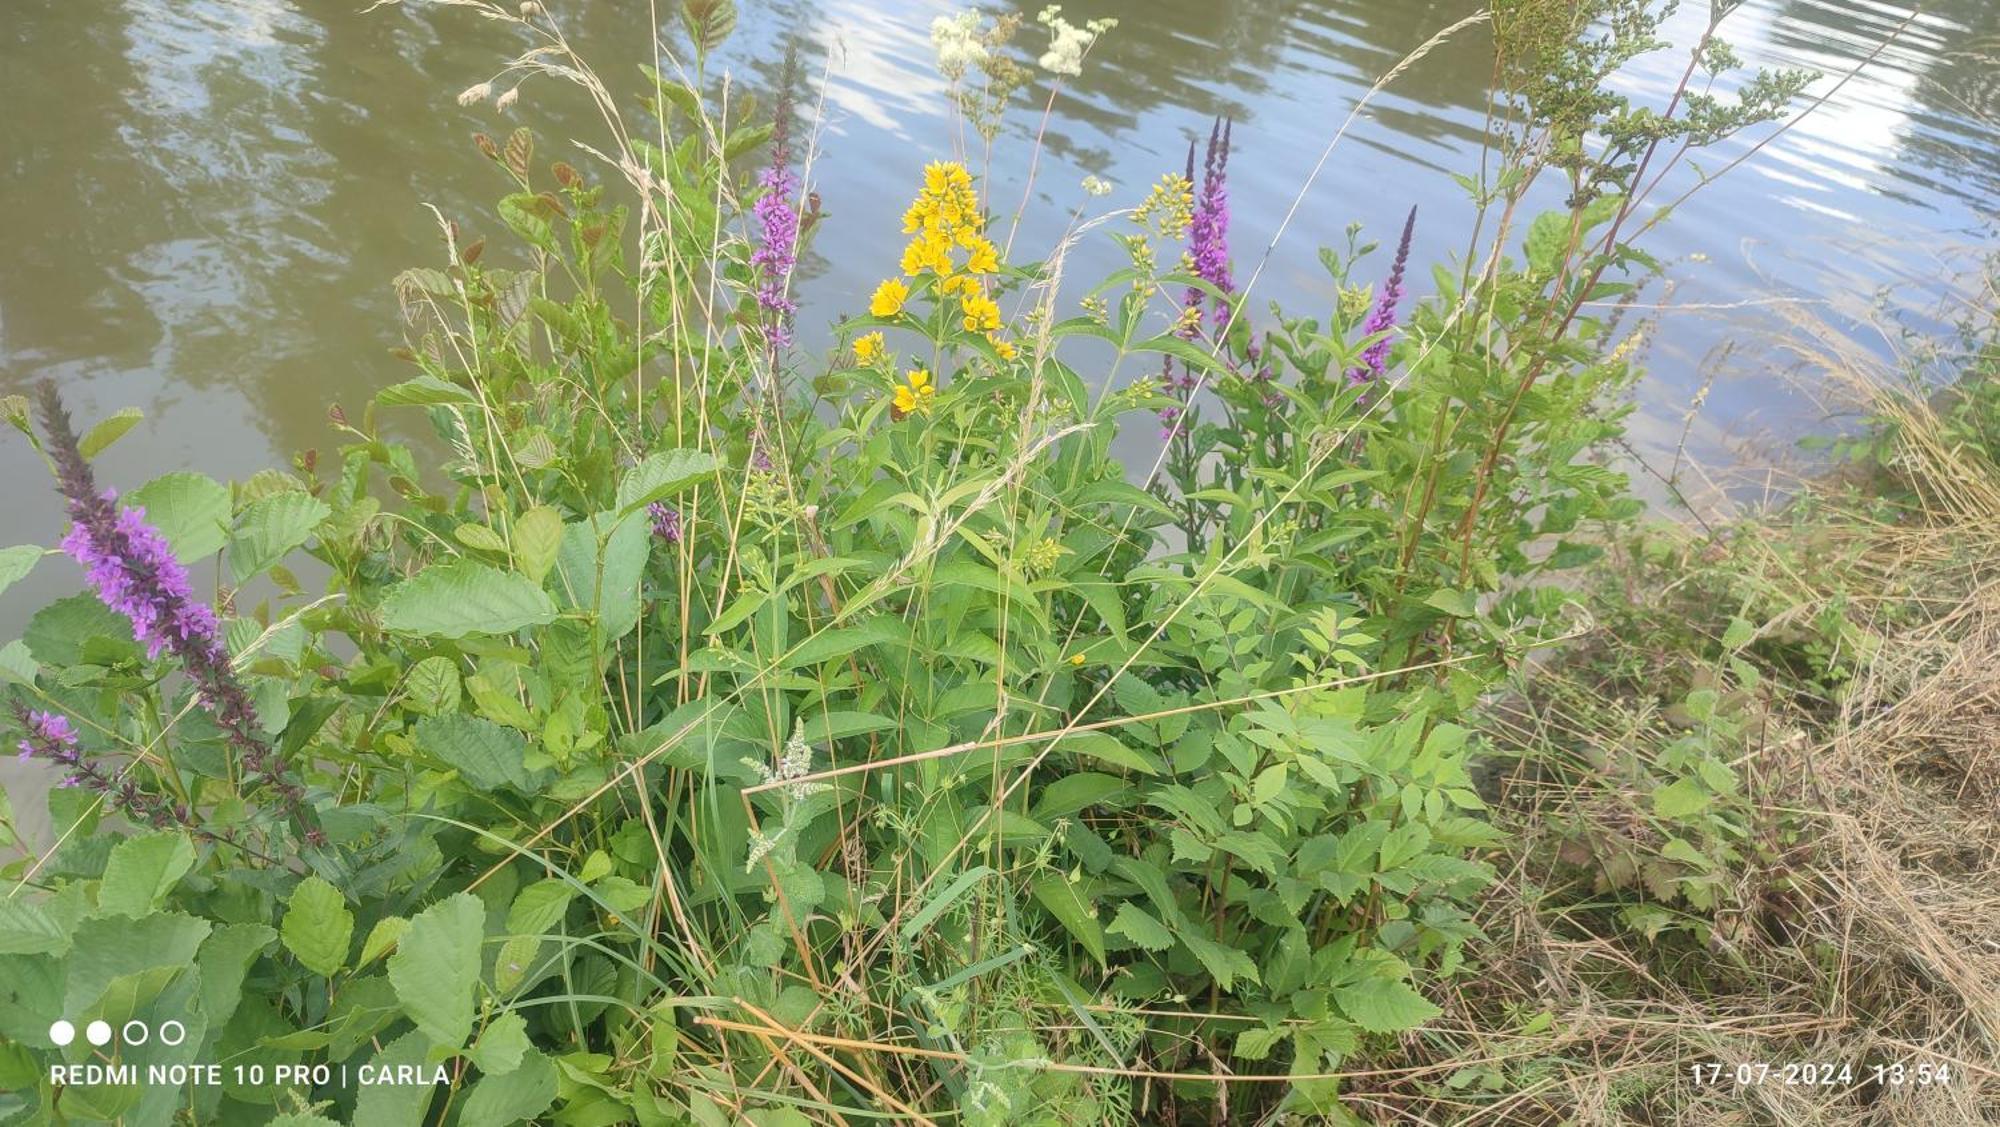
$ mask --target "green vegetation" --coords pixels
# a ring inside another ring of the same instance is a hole
[[[905,214],[879,213],[881,284],[820,359],[792,347],[794,265],[818,218],[791,160],[799,122],[722,95],[703,63],[735,21],[727,0],[686,1],[690,80],[654,73],[637,119],[536,6],[465,5],[536,40],[476,101],[517,80],[579,83],[606,116],[594,168],[544,159],[529,131],[478,140],[504,185],[493,244],[445,227],[446,258],[398,276],[413,370],[355,415],[333,413],[341,448],[231,485],[174,472],[112,499],[88,462],[137,421],[122,414],[76,435],[53,388],[8,413],[51,462],[93,590],[46,607],[0,659],[24,755],[56,763],[55,845],[15,864],[0,916],[0,1122],[326,1124],[1374,1121],[1705,1121],[1756,1092],[1688,1077],[1704,1061],[1953,1061],[1950,1085],[1849,1087],[1819,1100],[1991,1110],[1994,829],[1968,797],[1993,766],[1991,696],[1964,671],[2000,647],[1989,603],[1996,490],[1991,345],[1942,417],[1907,397],[1861,447],[1873,471],[1764,522],[1698,542],[1648,523],[1612,456],[1638,342],[1598,315],[1658,268],[1643,250],[1663,172],[1726,137],[1782,119],[1805,75],[1739,75],[1716,30],[1671,49],[1647,0],[1497,3],[1493,150],[1462,256],[1433,270],[1434,296],[1400,309],[1409,246],[1326,251],[1332,309],[1265,315],[1229,270],[1226,123],[1197,162],[1028,260],[961,154],[930,164]],[[994,107],[1043,76],[1074,74],[1107,24],[1071,25],[1052,10],[1034,25],[943,20],[935,33],[956,104],[990,148]],[[52,1082],[54,1063],[223,1064],[219,1085]],[[1634,107],[1611,83],[1634,58],[1682,50],[1688,74],[1665,105]],[[54,1020],[184,1024],[181,1044],[55,1044]],[[1083,287],[1062,276],[1074,241],[1112,237],[1131,266]],[[418,1068],[422,1083],[361,1085],[300,1069]],[[1114,460],[1115,436],[1159,433],[1151,469]],[[1945,705],[1977,711],[1985,744],[1931,723]],[[399,443],[386,414],[426,415],[434,445]],[[1006,56],[1015,35],[1047,35],[1039,73]],[[194,595],[187,567],[219,556],[216,598]],[[0,552],[0,584],[37,565],[41,547]]]

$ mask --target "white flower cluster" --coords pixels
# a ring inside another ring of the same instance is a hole
[[[979,36],[978,30],[982,17],[978,9],[969,9],[954,16],[938,16],[931,25],[931,37],[937,52],[937,64],[940,72],[953,82],[960,80],[969,68],[985,63],[989,55],[988,48]]]
[[[1089,195],[1095,197],[1102,197],[1108,195],[1113,191],[1114,187],[1110,182],[1092,174],[1084,177],[1082,181],[1082,188]]]
[[[1054,74],[1072,76],[1080,75],[1082,58],[1098,36],[1116,26],[1117,20],[1108,18],[1089,20],[1081,29],[1060,17],[1061,5],[1049,5],[1038,14],[1037,20],[1048,28],[1051,36],[1051,47],[1037,60],[1040,66]]]
[[[796,723],[793,733],[785,745],[776,768],[760,763],[754,764],[766,783],[786,784],[782,788],[787,797],[794,801],[799,801],[816,792],[828,789],[828,784],[823,783],[794,781],[811,774],[813,750],[804,737],[803,723]]]

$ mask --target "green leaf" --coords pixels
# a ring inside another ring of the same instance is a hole
[[[436,1095],[436,1086],[404,1083],[378,1083],[360,1087],[352,1118],[355,1124],[370,1127],[423,1127],[429,1105]],[[431,1075],[434,1067],[426,1063],[433,1047],[421,1031],[412,1031],[402,1035],[377,1052],[370,1063],[379,1075],[395,1075],[395,1070],[404,1067],[422,1068],[425,1076]],[[464,1120],[478,1125],[480,1120]]]
[[[1472,593],[1450,589],[1439,589],[1425,599],[1424,604],[1454,617],[1467,618],[1475,616],[1477,612],[1475,597]]]
[[[530,789],[534,777],[525,765],[526,737],[519,732],[483,718],[454,712],[421,720],[411,729],[415,744],[423,752],[455,768],[468,783],[483,790],[491,790],[506,786],[522,791]]]
[[[157,832],[127,838],[112,849],[99,892],[99,908],[104,914],[137,917],[150,913],[195,863],[195,850],[187,835],[180,832]]]
[[[288,491],[267,496],[250,504],[237,519],[235,531],[230,539],[228,556],[232,574],[238,583],[262,572],[305,543],[319,523],[331,514],[331,507],[306,492]]]
[[[554,620],[557,610],[547,594],[526,578],[471,561],[459,560],[426,569],[391,589],[381,604],[382,625],[394,632],[457,638],[475,634],[508,634],[528,626],[546,624]]]
[[[394,947],[408,929],[409,923],[408,919],[396,916],[385,916],[377,921],[365,938],[357,964],[357,968],[365,967]]]
[[[387,964],[388,975],[403,1009],[425,1036],[443,1048],[455,1049],[463,1045],[472,1031],[474,992],[480,973],[485,910],[482,901],[468,893],[459,893],[424,910],[416,916]]]
[[[377,394],[376,401],[383,406],[406,406],[470,405],[479,403],[477,397],[470,391],[431,375],[426,374],[385,388]]]
[[[488,1076],[503,1075],[519,1067],[525,1054],[531,1046],[527,1035],[525,1018],[518,1012],[510,1010],[500,1014],[487,1023],[469,1054],[474,1063]]]
[[[354,918],[336,887],[318,876],[309,876],[292,891],[281,926],[282,943],[305,968],[324,977],[333,977],[345,964],[354,925]]]
[[[125,408],[94,425],[80,440],[79,448],[85,459],[92,459],[143,420],[143,413],[135,408]]]
[[[217,927],[201,945],[197,961],[200,972],[200,995],[202,1008],[213,1028],[218,1029],[228,1023],[241,1001],[243,983],[251,964],[280,937],[277,931],[263,924],[247,923],[229,923]]]
[[[83,664],[87,652],[102,658],[106,639],[116,651],[120,660],[139,660],[145,652],[134,642],[130,622],[89,594],[79,594],[50,603],[31,617],[22,639],[32,659],[43,664],[62,666]]]
[[[430,717],[455,711],[461,698],[461,679],[456,663],[448,657],[433,656],[423,659],[411,668],[405,680],[404,690],[407,702],[417,711]]]
[[[1756,637],[1756,627],[1750,622],[1740,617],[1733,617],[1723,635],[1721,645],[1728,650],[1738,650],[1751,642]]]
[[[143,485],[121,499],[123,505],[144,510],[146,521],[164,535],[180,560],[185,563],[212,555],[221,549],[228,538],[231,512],[231,496],[227,487],[202,474],[190,472],[178,472],[165,475]]]
[[[41,905],[20,897],[0,897],[0,955],[59,953],[69,946],[68,930]]]
[[[1524,245],[1527,260],[1532,270],[1544,274],[1552,273],[1561,258],[1569,249],[1572,230],[1576,223],[1568,211],[1549,211],[1536,216],[1532,223]]]
[[[738,19],[734,0],[683,0],[681,8],[682,21],[691,41],[702,54],[712,53],[719,48],[735,28]]]
[[[1684,778],[1654,792],[1653,797],[1654,812],[1659,817],[1671,820],[1684,818],[1701,812],[1709,806],[1712,800],[1710,796],[1694,778]]]
[[[1376,974],[1334,991],[1335,1000],[1348,1017],[1364,1029],[1380,1033],[1394,1033],[1414,1028],[1441,1014],[1441,1010],[1405,981],[1385,974]]]
[[[1173,933],[1149,913],[1130,901],[1121,903],[1112,923],[1107,930],[1112,933],[1122,935],[1143,949],[1155,952],[1165,951],[1172,947],[1174,942]]]
[[[1105,804],[1115,796],[1130,796],[1134,790],[1132,784],[1120,778],[1096,772],[1079,772],[1058,778],[1043,788],[1034,806],[1034,817],[1046,821],[1075,813],[1088,807]]]
[[[558,1089],[558,1067],[537,1050],[531,1048],[524,1054],[519,1066],[501,1075],[484,1077],[473,1086],[466,1100],[460,1122],[481,1127],[501,1127],[541,1116],[555,1100]]]
[[[622,519],[653,502],[663,500],[720,469],[720,462],[710,453],[685,449],[672,449],[652,454],[628,471],[620,481],[617,492],[617,516]]]
[[[514,935],[537,936],[550,933],[563,918],[576,891],[568,882],[557,879],[546,879],[527,886],[517,894],[507,916],[507,930]]]
[[[45,553],[44,549],[30,545],[0,549],[0,593],[30,573]]]
[[[343,1127],[336,1121],[313,1112],[293,1112],[281,1114],[269,1121],[264,1127]]]
[[[780,666],[785,669],[795,669],[841,658],[872,644],[883,644],[901,641],[905,636],[901,626],[887,619],[875,618],[856,626],[826,629],[805,639],[784,656]]]
[[[514,565],[521,573],[539,586],[554,566],[564,537],[564,523],[559,513],[549,506],[536,506],[519,517],[512,530]]]
[[[598,514],[595,519],[567,526],[557,557],[557,589],[562,606],[594,612],[605,640],[620,638],[636,625],[640,610],[643,573],[650,548],[650,525],[643,519],[620,520],[609,512]]]
[[[1078,887],[1058,872],[1042,877],[1032,883],[1031,890],[1034,897],[1072,936],[1076,938],[1101,966],[1106,965],[1106,951],[1102,927],[1094,916],[1094,910],[1081,894]]]
[[[193,967],[198,950],[213,928],[209,921],[178,913],[157,912],[134,919],[102,917],[85,918],[76,927],[69,959],[62,1013],[77,1017],[95,1009],[118,981],[150,976],[151,993],[155,994],[169,981]],[[123,999],[140,1005],[147,999],[128,993]]]
[[[1258,968],[1245,952],[1210,939],[1194,929],[1196,925],[1176,928],[1176,935],[1215,980],[1221,990],[1231,990],[1238,977],[1256,984],[1259,980]]]

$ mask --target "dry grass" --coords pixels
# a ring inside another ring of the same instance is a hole
[[[1522,696],[1495,712],[1489,734],[1519,757],[1496,783],[1497,817],[1513,834],[1482,921],[1490,937],[1481,969],[1443,999],[1448,1015],[1381,1064],[1400,1068],[1451,1065],[1457,1088],[1426,1072],[1352,1087],[1359,1112],[1385,1123],[1919,1124],[1929,1127],[2000,1122],[2000,475],[1987,453],[1956,443],[1924,395],[1895,389],[1833,337],[1803,336],[1808,349],[1876,414],[1893,419],[1899,438],[1889,473],[1912,504],[1887,511],[1875,492],[1832,481],[1787,511],[1767,515],[1726,546],[1678,533],[1663,592],[1641,589],[1637,621],[1681,626],[1679,642],[1610,622],[1573,657],[1532,675]],[[1666,685],[1701,678],[1700,642],[1718,637],[1740,604],[1716,597],[1718,576],[1760,598],[1761,636],[1785,643],[1840,610],[1827,650],[1852,673],[1835,689],[1768,663],[1737,767],[1753,813],[1728,892],[1714,911],[1682,917],[1701,925],[1646,939],[1618,909],[1658,898],[1604,880],[1589,843],[1657,851],[1665,832],[1647,817],[1645,763],[1674,730]],[[1784,1064],[1853,1065],[1856,1084],[1827,1087],[1783,1083]],[[1948,1084],[1873,1084],[1873,1065],[1949,1065]],[[1762,1084],[1734,1084],[1736,1067],[1775,1066]],[[1692,1066],[1721,1064],[1721,1083],[1696,1085]]]

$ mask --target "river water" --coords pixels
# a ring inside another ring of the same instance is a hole
[[[409,3],[364,12],[361,0],[7,0],[0,26],[0,392],[56,377],[85,422],[130,405],[147,420],[100,459],[105,479],[128,487],[174,468],[238,477],[330,441],[324,414],[408,373],[387,351],[401,339],[390,277],[441,257],[431,205],[474,231],[504,233],[489,209],[506,187],[468,138],[526,123],[542,134],[541,153],[591,166],[568,139],[599,136],[580,99],[555,83],[530,84],[508,111],[454,100],[521,45],[513,32],[465,9]],[[1811,381],[1770,338],[1789,310],[1859,317],[1876,302],[1947,314],[1957,295],[1946,279],[1986,239],[2000,190],[2000,5],[1988,0],[1933,0],[1871,64],[1786,134],[1683,207],[1651,244],[1672,280],[1647,291],[1662,309],[1635,430],[1640,450],[1662,458],[1679,443],[1690,399],[1711,379],[1714,391],[1688,433],[1689,451],[1714,467],[1738,464],[1744,445],[1820,424]],[[1374,100],[1308,187],[1312,167],[1363,91],[1402,56],[1477,5],[1451,0],[1070,0],[1065,15],[1120,19],[1055,105],[1029,223],[1019,245],[1038,255],[1096,174],[1121,188],[1107,203],[1132,203],[1219,114],[1234,117],[1233,216],[1238,278],[1254,270],[1295,199],[1298,213],[1257,283],[1260,296],[1314,312],[1329,299],[1314,247],[1343,241],[1350,223],[1385,241],[1418,204],[1417,260],[1444,261],[1463,246],[1470,210],[1452,174],[1475,171],[1491,51],[1479,28],[1441,45]],[[824,344],[809,327],[858,308],[897,255],[897,220],[924,162],[949,152],[954,134],[927,29],[950,6],[925,0],[746,3],[738,30],[710,68],[766,104],[787,46],[800,48],[818,121],[813,180],[827,217],[803,278],[803,348]],[[1907,7],[1870,0],[1750,0],[1726,26],[1750,63],[1816,67],[1822,94],[1905,21]],[[613,82],[634,91],[650,28],[644,0],[549,0],[570,36]],[[22,438],[0,434],[0,544],[55,542],[62,518],[44,470]],[[1003,211],[1019,199],[1045,87],[1017,99],[993,158],[993,198]],[[31,608],[76,584],[75,568],[51,559],[0,599],[0,637],[15,637]],[[1657,97],[1679,72],[1679,54],[1660,56],[1628,78],[1636,97]],[[1037,54],[1045,38],[1024,3],[1021,44]],[[1707,6],[1695,1],[1672,28],[1688,35]],[[1708,160],[1716,167],[1755,137]]]

